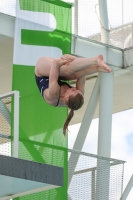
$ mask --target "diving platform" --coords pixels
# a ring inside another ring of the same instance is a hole
[[[0,156],[0,200],[5,200],[14,198],[43,191],[52,189],[57,188],[63,186],[63,168],[46,164],[30,161],[12,157],[1,155]]]

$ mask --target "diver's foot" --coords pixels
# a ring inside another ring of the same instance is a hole
[[[106,72],[107,73],[112,71],[112,69],[106,65],[105,61],[104,63],[103,57],[104,56],[100,55],[98,56],[97,57],[98,71],[99,72]]]

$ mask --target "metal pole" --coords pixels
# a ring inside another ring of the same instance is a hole
[[[99,114],[99,124],[98,145],[98,152],[97,150],[98,155],[104,156],[106,157],[110,157],[111,145],[111,137],[112,117],[112,106],[113,86],[113,77],[114,79],[113,72],[111,73],[101,73],[100,76],[100,93]],[[109,188],[110,168],[110,162],[98,159],[97,164],[97,170],[96,191],[96,200],[102,199],[107,200],[109,199]],[[107,4],[106,0],[99,0],[99,8],[101,24],[102,24],[101,30],[101,34],[102,42],[106,43],[107,45],[109,42],[109,34],[108,17]]]
[[[104,43],[109,44],[109,31],[108,18],[107,3],[107,1],[105,0],[99,0],[99,11],[100,15],[101,29],[101,41]]]
[[[74,34],[77,35],[78,35],[78,0],[75,0],[74,9]]]
[[[92,176],[91,189],[91,200],[95,200],[95,180],[96,174],[95,176],[96,171],[94,170],[92,170],[91,176]]]
[[[112,71],[111,73],[105,74],[101,73],[100,76],[100,94],[99,111],[99,127],[98,144],[98,155],[104,156],[106,157],[110,157],[111,147],[111,139],[112,121],[112,115],[113,89],[113,84],[114,74]]]
[[[111,140],[112,120],[112,107],[113,85],[113,81],[114,75],[113,77],[113,72],[106,74],[101,73],[100,76],[100,93],[99,112],[99,122],[98,141],[98,149],[97,151],[98,155],[106,157],[110,157],[111,147]],[[110,163],[109,161],[99,160],[98,158],[97,165],[97,171],[96,190],[96,200],[102,199],[107,200],[109,199],[109,193],[110,173]]]
[[[133,24],[132,22],[131,29],[131,46],[133,46]]]
[[[133,174],[129,181],[127,186],[124,191],[122,196],[122,200],[126,200],[133,186]]]
[[[75,0],[74,7],[74,34],[77,36],[78,34],[78,0]],[[73,44],[74,48],[73,50],[75,54],[76,50],[76,47],[77,37],[75,37],[74,36],[74,41],[73,39],[74,43],[74,46]]]
[[[18,153],[19,149],[18,144],[19,146],[19,93],[18,91],[14,91],[14,128],[13,126],[14,130],[14,134],[13,139],[14,137],[13,152],[13,156],[17,158],[18,158]]]
[[[88,131],[92,120],[93,118],[94,113],[98,102],[99,92],[99,88],[100,78],[99,75],[96,82],[92,93],[85,113],[83,119],[81,126],[79,130],[79,132],[76,139],[73,149],[81,151],[83,147]],[[75,155],[71,153],[69,160],[69,178],[68,183],[70,184],[72,177],[78,161],[79,157],[79,155]]]

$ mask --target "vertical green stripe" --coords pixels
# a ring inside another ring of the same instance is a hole
[[[19,135],[20,140],[19,145],[19,157],[21,158],[54,165],[59,166],[64,168],[64,186],[60,188],[29,195],[23,197],[15,198],[17,199],[28,200],[32,199],[41,200],[67,200],[67,185],[68,165],[67,161],[68,157],[67,146],[67,137],[65,138],[62,132],[62,128],[67,116],[67,108],[63,108],[53,107],[47,104],[41,96],[39,91],[35,82],[34,70],[35,66],[30,66],[17,64],[13,64],[13,79],[12,90],[20,90],[20,131]],[[37,12],[47,12],[53,14],[55,17],[57,24],[56,30],[52,32],[39,31],[33,30],[28,30],[22,29],[20,37],[22,44],[38,46],[50,46],[55,47],[61,49],[63,53],[71,53],[71,6],[64,3],[65,7],[60,6],[59,0],[56,5],[52,3],[46,2],[39,0],[20,0],[20,6],[21,10],[25,10]],[[19,50],[16,43],[15,50],[15,54],[20,56],[19,54]],[[34,55],[27,51],[30,60]],[[63,147],[63,150],[57,147]]]

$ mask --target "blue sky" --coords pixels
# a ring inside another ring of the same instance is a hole
[[[122,160],[127,162],[124,165],[124,188],[125,188],[130,178],[133,173],[133,108],[129,110],[125,111],[114,114],[113,113],[112,124],[112,133],[111,152],[111,157],[117,159]],[[93,119],[92,123],[82,150],[82,151],[90,153],[97,154],[97,149],[98,129],[98,119]],[[76,125],[69,126],[69,145],[68,145],[70,149],[73,148],[74,143],[79,129],[80,128],[80,124],[76,124]],[[127,199],[128,200],[133,200],[133,190],[132,190],[129,195]]]

